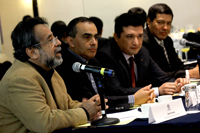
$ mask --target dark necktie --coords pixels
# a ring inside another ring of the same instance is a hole
[[[131,73],[132,81],[132,87],[133,87],[137,86],[135,84],[135,79],[134,66],[134,58],[132,57],[129,58],[130,66]]]

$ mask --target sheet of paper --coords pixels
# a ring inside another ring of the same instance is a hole
[[[137,110],[138,109],[132,109],[134,110],[120,112],[116,113],[107,114],[107,118],[117,118],[121,121],[118,123],[113,125],[125,125],[129,123],[139,117],[141,117],[142,113]],[[81,127],[90,126],[90,123],[88,123],[81,125],[77,126],[77,127]]]

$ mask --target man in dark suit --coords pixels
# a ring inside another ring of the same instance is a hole
[[[144,46],[149,50],[150,54],[153,59],[163,71],[167,72],[168,74],[169,75],[175,78],[183,77],[192,78],[199,78],[199,69],[198,65],[193,69],[190,68],[192,67],[184,66],[182,61],[179,58],[173,46],[173,42],[171,38],[168,35],[171,29],[171,25],[173,17],[173,13],[169,6],[165,4],[155,4],[149,8],[147,22],[147,27],[144,33],[144,39],[143,37],[144,43],[145,41]]]
[[[97,52],[96,58],[98,59],[103,67],[107,67],[115,70],[116,76],[109,79],[106,85],[108,89],[107,88],[106,94],[115,95],[122,95],[122,94],[126,95],[133,94],[137,91],[143,86],[150,84],[154,87],[154,91],[156,95],[173,94],[176,92],[180,91],[180,87],[189,82],[187,79],[178,78],[175,82],[175,79],[169,77],[165,72],[160,69],[150,56],[147,50],[142,46],[143,38],[143,31],[144,23],[142,19],[138,15],[125,13],[115,19],[115,27],[114,40],[108,45],[107,45]],[[134,58],[134,62],[130,62],[128,58]],[[131,67],[133,63],[134,68]],[[180,86],[177,84],[180,83]]]
[[[85,17],[80,17],[73,19],[68,25],[68,29],[67,42],[70,46],[66,49],[63,49],[63,52],[65,52],[65,55],[63,57],[63,64],[57,67],[56,69],[58,72],[62,77],[63,78],[68,89],[68,92],[72,98],[73,99],[81,101],[87,101],[89,98],[98,93],[96,81],[96,76],[91,73],[81,72],[77,73],[72,70],[72,66],[75,62],[79,62],[83,64],[99,65],[98,64],[98,62],[94,59],[93,58],[96,54],[98,42],[97,41],[98,33],[97,35],[97,30],[93,22],[89,19]],[[130,96],[125,95],[117,96],[107,96],[105,97],[109,99],[108,100],[109,109],[120,110],[129,109],[131,103],[132,104],[140,104],[144,103],[149,102],[155,97],[153,91],[154,90],[150,90],[150,86],[146,86],[135,94],[133,97],[132,93]]]

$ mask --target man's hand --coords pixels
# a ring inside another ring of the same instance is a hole
[[[176,92],[177,84],[178,83],[169,82],[167,82],[163,84],[159,87],[159,94],[162,95],[172,95]]]
[[[149,88],[151,88],[151,85],[147,85],[149,86],[146,86],[143,88],[137,91],[134,95],[135,101],[135,105],[140,105],[148,102],[152,102],[152,101],[155,97],[154,90]]]
[[[153,91],[150,95],[150,99],[146,102],[149,103],[154,103],[155,102],[155,98],[156,96],[154,92]]]
[[[86,109],[90,117],[90,121],[94,119],[95,118],[96,118],[101,115],[101,108],[100,103],[101,105],[100,100],[100,98],[98,94],[92,97],[88,100],[84,100],[84,101],[80,107],[82,107]],[[106,102],[109,100],[105,99],[105,103]],[[108,108],[108,106],[105,107]]]
[[[185,84],[189,84],[190,82],[190,80],[186,78],[178,78],[175,82],[177,85],[175,92],[181,92],[181,87],[185,85]]]
[[[199,66],[197,64],[196,67],[187,71],[189,71],[190,78],[200,78],[199,71]]]
[[[83,97],[82,100],[82,102],[84,102],[88,101],[88,98]]]

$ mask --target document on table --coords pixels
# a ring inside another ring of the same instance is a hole
[[[141,117],[141,115],[143,114],[136,109],[128,111],[126,111],[117,113],[107,114],[107,118],[117,118],[121,121],[118,123],[113,125],[125,125],[129,123],[139,117]],[[77,126],[77,127],[81,127],[90,126],[90,123],[88,123],[81,125]]]

